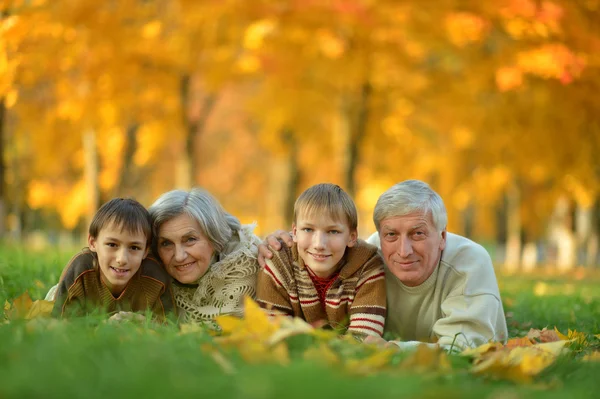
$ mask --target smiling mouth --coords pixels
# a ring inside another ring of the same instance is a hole
[[[327,259],[332,255],[321,254],[317,254],[309,252],[308,252],[310,256],[314,258],[315,260],[322,261]]]
[[[174,268],[179,271],[184,271],[188,269],[193,265],[194,265],[195,262],[196,261],[181,265],[175,265]]]
[[[115,274],[120,275],[124,275],[128,273],[130,269],[117,268],[115,267],[110,266],[110,268]]]

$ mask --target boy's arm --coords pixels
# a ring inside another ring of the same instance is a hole
[[[55,302],[52,313],[52,317],[63,317],[67,308],[71,308],[78,302],[80,309],[83,304],[83,296],[85,293],[80,278],[84,273],[93,271],[94,263],[93,255],[89,252],[84,251],[75,255],[69,262],[62,272],[60,280],[55,293]]]
[[[375,254],[365,265],[356,287],[355,296],[349,312],[350,320],[348,332],[359,335],[366,336],[370,335],[381,337],[383,334],[386,312],[386,296],[385,273],[383,267],[383,261],[379,255]]]
[[[159,261],[153,257],[149,256],[142,261],[143,276],[151,281],[154,280],[153,285],[158,283],[161,287],[159,294],[151,305],[150,308],[155,316],[157,318],[161,321],[165,320],[170,313],[176,313],[175,302],[171,287],[172,278],[165,270]]]
[[[284,284],[283,277],[271,259],[266,259],[266,265],[259,270],[257,281],[257,301],[261,308],[265,309],[270,316],[282,315],[294,316],[293,308],[288,290]]]

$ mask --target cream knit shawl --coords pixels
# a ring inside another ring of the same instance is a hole
[[[211,321],[217,316],[226,314],[238,316],[243,316],[243,299],[247,294],[255,300],[256,294],[256,283],[259,266],[257,259],[258,245],[262,241],[252,233],[256,224],[242,226],[241,230],[235,232],[223,252],[218,254],[214,263],[210,265],[208,271],[198,280],[197,285],[185,285],[174,283],[172,287],[182,323],[198,322],[212,325]]]

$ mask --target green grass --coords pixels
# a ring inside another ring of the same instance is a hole
[[[263,363],[253,364],[244,361],[234,350],[223,353],[230,362],[233,370],[223,369],[203,347],[212,346],[213,338],[206,333],[180,334],[175,325],[145,327],[130,324],[108,325],[99,317],[92,316],[67,322],[39,319],[29,323],[18,321],[0,325],[0,398],[47,397],[129,397],[133,395],[151,397],[254,398],[298,398],[335,397],[354,398],[443,397],[447,398],[520,397],[560,398],[565,397],[596,397],[600,363],[582,363],[580,351],[561,358],[528,386],[471,375],[466,359],[452,356],[453,371],[447,374],[425,373],[396,369],[365,376],[352,375],[337,368],[301,358],[302,348],[311,345],[312,340],[294,336],[288,342],[292,359],[289,365]],[[565,333],[568,328],[599,335],[600,293],[596,288],[600,280],[598,276],[591,275],[582,280],[559,277],[527,276],[499,277],[512,336],[522,336],[531,328],[557,327]],[[54,284],[72,252],[55,252],[33,253],[17,249],[0,248],[0,301],[10,300],[28,290],[34,300],[42,298],[49,287]],[[339,348],[350,355],[360,352],[360,347],[345,347],[341,342]],[[598,348],[598,340],[594,338],[590,348]],[[405,354],[400,354],[392,360],[400,362]]]

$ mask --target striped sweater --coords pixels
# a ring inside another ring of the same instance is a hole
[[[99,309],[111,314],[120,311],[143,312],[148,309],[152,311],[157,320],[163,321],[168,313],[174,311],[174,302],[170,285],[170,277],[157,260],[149,256],[144,259],[139,269],[129,282],[118,298],[114,297],[110,290],[101,279],[100,273],[94,254],[87,248],[72,258],[65,268],[63,272],[57,288],[53,316],[58,317],[75,314],[79,315]]]
[[[283,314],[301,318],[312,324],[324,321],[335,329],[342,328],[353,334],[382,336],[386,313],[386,295],[385,276],[382,259],[378,253],[376,247],[359,240],[355,246],[347,248],[337,278],[326,292],[325,307],[321,304],[317,292],[301,257],[299,257],[296,244],[289,248],[283,244],[279,252],[274,251],[274,256],[259,273],[257,287],[257,301],[270,315]]]

